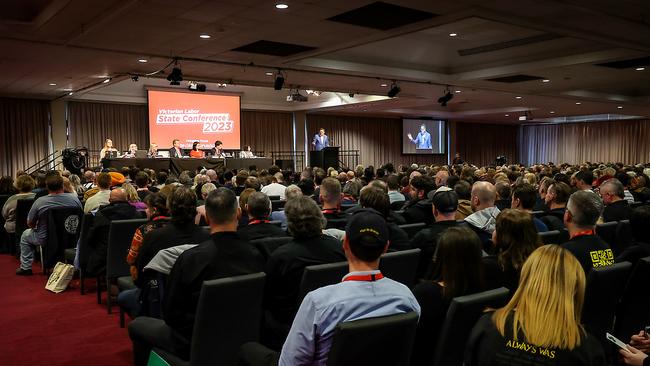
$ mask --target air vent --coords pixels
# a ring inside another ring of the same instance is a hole
[[[409,24],[436,17],[438,14],[418,10],[378,1],[356,9],[328,18],[328,20],[338,22],[381,30],[388,30],[400,27]]]
[[[261,40],[231,50],[233,51],[278,56],[288,56],[303,52],[314,50],[317,48],[315,47],[277,42]]]
[[[598,66],[609,67],[609,68],[622,69],[633,68],[650,65],[650,56],[646,57],[632,59],[610,62],[597,64]]]
[[[472,48],[458,50],[458,54],[461,56],[467,56],[496,51],[516,47],[538,43],[553,40],[562,37],[552,33],[546,33],[544,34],[496,43]]]
[[[516,83],[530,81],[535,80],[539,80],[546,79],[543,77],[529,75],[519,74],[518,75],[514,75],[503,77],[494,78],[485,80],[490,81],[505,83]]]

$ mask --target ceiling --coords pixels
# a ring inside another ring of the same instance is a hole
[[[650,4],[645,0],[619,0],[614,7],[610,0],[500,0],[489,2],[471,0],[441,1],[392,0],[384,2],[353,0],[290,0],[287,9],[279,10],[269,0],[183,0],[24,0],[3,2],[3,12],[0,16],[0,46],[5,51],[0,57],[0,94],[7,96],[55,99],[60,98],[144,102],[146,86],[166,86],[165,76],[171,71],[170,61],[177,57],[185,79],[208,83],[208,89],[242,93],[242,108],[411,117],[425,117],[505,123],[521,123],[517,117],[527,112],[540,121],[555,117],[607,114],[650,116]],[[306,103],[286,102],[290,87],[328,91]],[[272,90],[274,75],[281,68],[286,78],[284,91]],[[448,85],[455,97],[444,108],[436,102]],[[397,98],[383,98],[394,80],[402,90]],[[640,60],[606,66],[599,64],[627,60]],[[503,82],[498,78],[513,77],[520,82]],[[224,88],[216,88],[216,82],[229,84]],[[139,74],[138,83],[129,79]],[[201,34],[210,35],[210,39],[199,38]]]

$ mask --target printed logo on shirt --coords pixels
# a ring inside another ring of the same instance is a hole
[[[593,267],[595,268],[600,267],[609,266],[614,264],[614,258],[613,253],[611,249],[604,250],[598,250],[589,252],[591,258]]]
[[[553,359],[555,358],[555,350],[539,347],[523,342],[512,340],[508,340],[505,345],[510,348],[520,350],[535,355],[539,354],[548,358]]]

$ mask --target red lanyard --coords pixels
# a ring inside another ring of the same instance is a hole
[[[270,221],[268,220],[253,220],[249,222],[248,225],[252,225],[264,223],[270,223]]]
[[[340,210],[338,209],[323,209],[322,212],[324,214],[336,214],[340,213]]]
[[[578,236],[583,236],[594,235],[594,230],[586,230],[578,232],[571,236],[571,238],[580,237]]]
[[[348,281],[358,281],[373,282],[380,279],[384,278],[383,274],[381,273],[375,273],[377,274],[372,273],[374,274],[362,275],[356,275],[346,276],[343,280],[343,282]]]

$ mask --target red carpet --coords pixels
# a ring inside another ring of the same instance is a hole
[[[119,318],[116,306],[112,315],[107,314],[105,305],[98,305],[92,288],[82,297],[79,292],[77,281],[73,280],[74,288],[68,288],[64,293],[54,294],[44,289],[47,278],[42,275],[39,266],[34,265],[34,275],[30,277],[15,276],[15,271],[19,263],[14,257],[0,254],[0,365],[49,365],[119,366],[132,364],[131,344],[126,329],[119,328]]]

